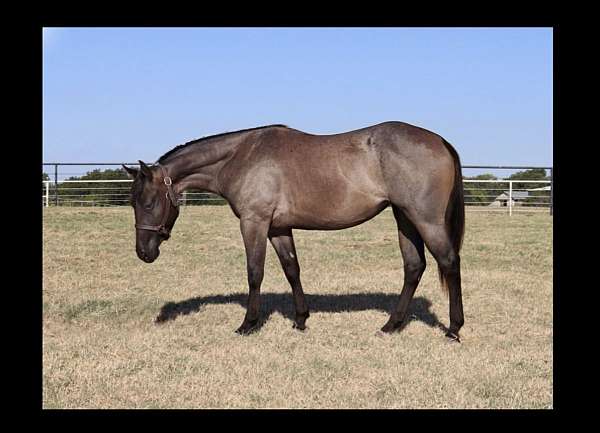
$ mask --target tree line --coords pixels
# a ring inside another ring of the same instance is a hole
[[[504,192],[508,193],[508,185],[482,182],[469,182],[464,184],[464,188],[465,202],[469,205],[480,206],[484,206],[488,205]],[[530,190],[546,186],[547,184],[525,182],[528,180],[552,180],[544,168],[537,168],[516,172],[505,178],[499,178],[490,173],[486,173],[471,177],[462,176],[466,180],[513,180],[526,181],[513,184],[513,190]],[[540,206],[549,204],[549,191],[537,190],[539,191],[527,191],[527,196],[522,202],[522,206]]]
[[[129,205],[130,201],[130,192],[131,184],[130,179],[124,169],[118,168],[116,169],[94,169],[81,176],[72,176],[66,179],[82,181],[88,180],[92,181],[103,180],[122,180],[125,182],[112,182],[104,184],[99,184],[94,182],[58,183],[58,190],[52,182],[50,184],[50,203],[54,204],[54,197],[58,191],[59,204],[74,203],[78,205],[110,206]],[[207,196],[203,191],[195,190],[188,190],[187,192],[190,199],[186,201],[186,205],[204,205],[209,204],[216,205],[227,204],[223,199],[217,200],[212,200],[208,202],[200,200],[195,200],[194,193],[200,193]],[[42,180],[51,180],[47,173],[42,172]]]

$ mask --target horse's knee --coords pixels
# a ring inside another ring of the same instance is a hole
[[[426,264],[423,260],[418,262],[408,262],[404,264],[404,272],[407,279],[413,281],[419,281],[426,268]]]

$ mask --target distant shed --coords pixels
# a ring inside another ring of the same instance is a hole
[[[518,206],[522,205],[522,202],[529,197],[529,191],[513,191],[512,194],[511,206]],[[494,199],[494,201],[488,206],[495,207],[504,207],[508,206],[509,198],[509,191],[504,191]]]

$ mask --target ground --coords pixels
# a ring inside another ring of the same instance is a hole
[[[263,328],[246,337],[233,333],[244,317],[247,288],[245,257],[237,219],[227,206],[184,207],[170,239],[161,248],[161,256],[151,265],[136,258],[132,208],[44,208],[43,251],[43,408],[551,408],[553,404],[552,217],[546,214],[507,214],[467,211],[465,241],[461,255],[465,320],[460,344],[447,342],[442,328],[449,325],[447,297],[440,288],[435,261],[427,254],[428,266],[410,307],[411,320],[401,333],[381,337],[377,332],[398,300],[403,274],[393,215],[389,209],[360,227],[334,232],[295,231],[296,245],[311,314],[304,332],[292,329],[292,295],[273,249],[269,246],[262,289]],[[154,323],[158,316],[171,320]]]

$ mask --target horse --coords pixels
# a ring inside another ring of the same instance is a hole
[[[142,261],[152,263],[159,257],[159,245],[168,239],[179,214],[179,196],[188,189],[207,191],[224,197],[238,219],[245,249],[249,292],[245,317],[236,332],[245,336],[259,328],[260,289],[263,278],[267,238],[273,246],[292,290],[295,310],[294,329],[305,330],[309,312],[300,278],[300,270],[292,230],[338,230],[356,226],[371,219],[390,205],[396,222],[404,271],[404,281],[398,304],[381,330],[384,334],[400,330],[406,318],[408,307],[426,267],[425,245],[437,262],[440,282],[449,299],[450,326],[445,336],[460,343],[459,332],[464,323],[459,254],[464,234],[465,217],[461,166],[458,153],[444,138],[428,130],[402,122],[390,121],[360,129],[331,135],[315,135],[278,124],[222,133],[197,139],[175,147],[162,156],[151,166],[139,160],[139,169],[122,165],[133,180],[130,201],[134,209],[136,234],[136,254]]]

